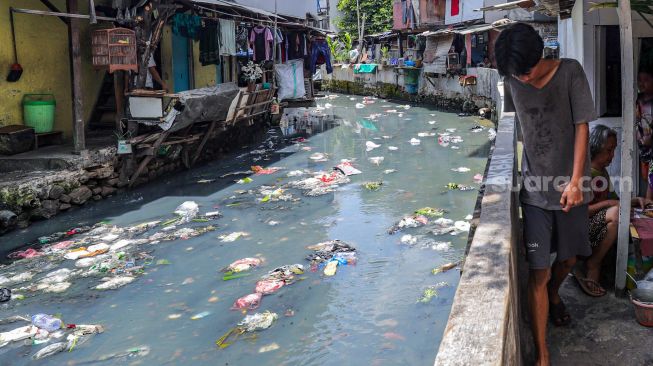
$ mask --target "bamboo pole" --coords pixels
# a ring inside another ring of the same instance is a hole
[[[635,103],[635,72],[631,5],[629,0],[618,0],[618,11],[621,44],[622,92],[622,114],[623,118],[621,146],[621,181],[619,185],[619,193],[620,201],[618,235],[615,287],[615,296],[621,296],[625,295],[626,275],[629,242],[629,236],[631,201],[633,186],[634,160],[635,156],[634,149],[635,136],[634,131],[635,113],[634,109]]]

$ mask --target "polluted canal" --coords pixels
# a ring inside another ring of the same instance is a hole
[[[4,365],[160,364],[227,365],[326,365],[349,364],[380,365],[430,365],[435,358],[459,279],[458,262],[462,259],[493,132],[488,121],[438,112],[425,107],[344,95],[333,95],[318,101],[319,112],[295,111],[282,120],[281,128],[271,130],[265,143],[248,147],[231,158],[171,177],[155,184],[33,226],[27,231],[4,236],[2,245],[18,247],[42,236],[40,246],[22,248],[12,256],[29,257],[0,268],[0,287],[12,289],[11,299],[0,304],[4,320],[0,321],[0,363]],[[332,119],[334,127],[302,139],[302,130],[319,131]],[[148,189],[164,193],[149,198]]]

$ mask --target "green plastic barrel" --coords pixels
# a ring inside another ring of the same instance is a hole
[[[53,94],[25,94],[23,98],[24,123],[26,126],[33,127],[36,133],[41,133],[50,132],[53,130],[55,114],[56,102]]]
[[[418,84],[419,74],[420,76],[420,70],[418,69],[406,69],[404,79],[404,83],[407,84]]]

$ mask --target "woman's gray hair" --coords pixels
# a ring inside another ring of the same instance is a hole
[[[604,125],[600,124],[594,127],[591,132],[589,138],[590,158],[593,159],[602,151],[609,137],[614,137],[616,140],[617,136],[616,131]]]

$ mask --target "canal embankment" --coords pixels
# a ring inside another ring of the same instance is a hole
[[[405,72],[395,67],[380,67],[372,74],[355,74],[352,68],[336,68],[333,74],[325,78],[324,83],[327,89],[357,94],[370,94],[404,100],[418,100],[445,111],[478,115],[481,110],[497,123],[497,134],[486,169],[485,177],[476,211],[474,228],[470,234],[470,239],[451,311],[435,362],[436,365],[520,365],[530,355],[531,343],[527,326],[522,322],[524,282],[518,279],[525,268],[518,251],[521,229],[517,191],[518,182],[517,169],[517,140],[514,113],[502,113],[503,88],[497,70],[481,68],[472,70],[467,74],[476,76],[470,80],[442,75],[437,77],[420,72],[417,94],[406,93]]]
[[[79,155],[71,154],[66,146],[53,146],[22,154],[0,158],[0,168],[3,172],[0,182],[0,235],[18,228],[25,228],[35,221],[49,219],[61,213],[80,208],[90,202],[99,201],[126,192],[129,188],[130,182],[129,178],[136,168],[134,160],[118,154],[114,139],[100,139],[83,154]],[[259,141],[265,137],[268,126],[266,122],[260,121],[252,125],[239,124],[219,132],[207,143],[199,159],[200,163],[217,160],[245,145]],[[144,168],[133,186],[140,186],[157,180],[165,176],[187,169],[189,165],[189,153],[195,145],[186,147],[176,146],[163,146],[154,153],[154,157]]]

